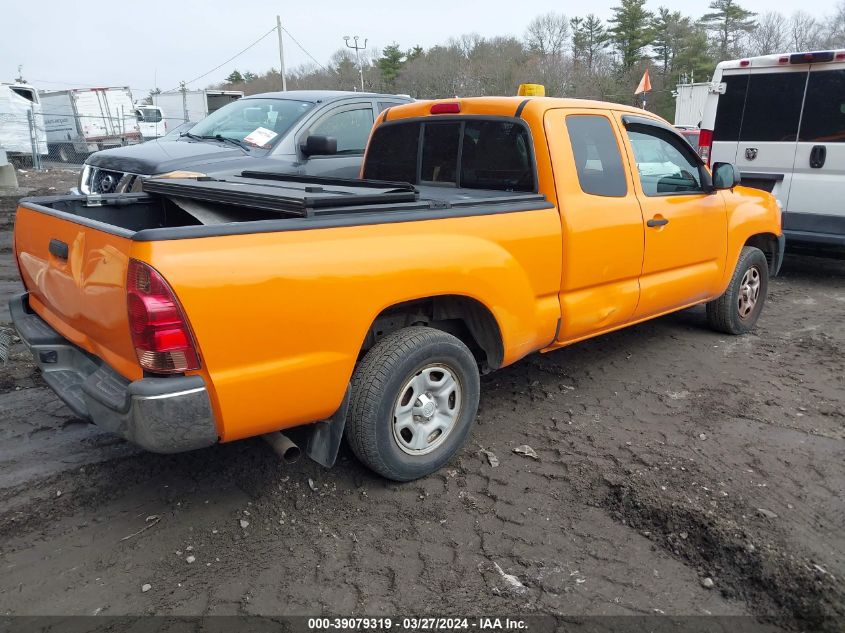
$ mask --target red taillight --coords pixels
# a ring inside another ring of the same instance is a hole
[[[437,103],[431,106],[430,110],[430,114],[456,114],[461,112],[460,103],[454,102],[448,102],[446,103]]]
[[[835,59],[836,61],[840,61],[845,60],[845,52],[840,52],[835,55]]]
[[[713,137],[713,131],[704,129],[701,129],[699,136],[699,155],[709,167],[710,162]]]
[[[160,274],[148,265],[136,260],[130,260],[127,275],[127,305],[131,337],[141,367],[154,373],[179,373],[199,368],[199,360],[190,330],[183,312],[172,290]]]
[[[790,59],[789,56],[781,56],[778,61],[780,64],[784,64],[789,63]]]
[[[746,67],[750,66],[751,63],[750,60],[744,59],[746,60],[741,60],[739,63],[740,67]]]

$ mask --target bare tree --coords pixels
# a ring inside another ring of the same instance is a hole
[[[789,42],[791,33],[789,24],[786,18],[778,12],[768,12],[761,15],[757,22],[757,27],[749,39],[749,49],[753,55],[768,55],[786,51],[790,46]]]
[[[800,10],[793,13],[789,20],[789,44],[793,51],[810,51],[820,47],[823,39],[823,31],[822,26],[814,17],[803,11]]]
[[[570,74],[565,56],[565,52],[569,45],[569,22],[564,14],[551,12],[538,16],[529,23],[524,36],[525,46],[530,54],[529,64],[533,82],[544,84],[548,95],[562,95],[565,91]]]
[[[833,15],[828,20],[825,37],[825,48],[840,48],[845,47],[845,0],[842,0],[837,7]]]
[[[569,38],[569,25],[565,15],[550,12],[543,15],[538,16],[531,21],[526,29],[525,40],[529,50],[538,54],[543,58],[558,58],[562,56]]]

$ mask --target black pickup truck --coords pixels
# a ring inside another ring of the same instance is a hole
[[[97,152],[88,157],[82,171],[78,188],[81,194],[97,194],[139,192],[143,181],[148,176],[182,172],[218,177],[239,173],[245,169],[314,176],[357,178],[368,137],[376,116],[387,108],[412,101],[408,96],[334,91],[287,91],[248,96],[226,105],[191,127],[174,141],[160,140]]]

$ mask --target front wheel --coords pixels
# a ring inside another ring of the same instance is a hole
[[[742,250],[733,275],[726,292],[719,298],[706,304],[707,319],[710,326],[717,331],[735,335],[747,333],[754,327],[762,311],[767,293],[768,281],[768,262],[762,251],[756,247],[745,246]]]
[[[76,158],[76,153],[72,145],[63,144],[58,146],[57,152],[57,156],[60,161],[64,163],[74,162]]]
[[[351,400],[346,427],[347,441],[360,461],[384,477],[398,481],[408,481],[428,475],[445,465],[465,443],[476,415],[480,390],[479,372],[475,358],[463,342],[448,333],[426,327],[410,327],[387,335],[368,351],[353,375]]]

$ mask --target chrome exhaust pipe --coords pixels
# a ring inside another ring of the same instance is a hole
[[[298,461],[301,456],[301,449],[285,435],[281,432],[274,432],[262,435],[262,437],[271,447],[276,454],[287,464],[292,464]]]

